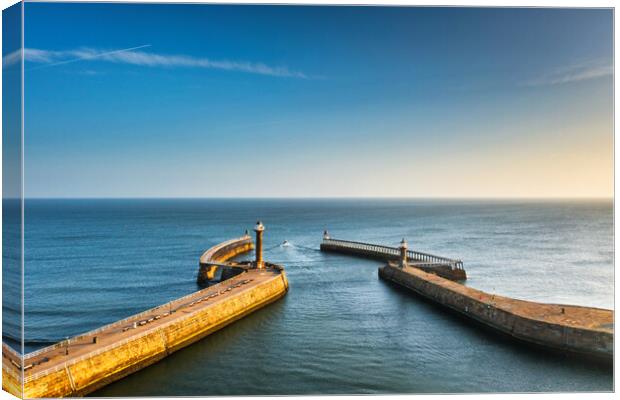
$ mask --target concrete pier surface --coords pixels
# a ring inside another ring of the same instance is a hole
[[[612,310],[570,305],[548,304],[510,298],[488,293],[466,286],[460,283],[467,277],[461,261],[410,250],[404,238],[398,248],[360,242],[332,239],[325,230],[320,250],[387,261],[388,265],[379,268],[379,277],[403,287],[441,306],[447,307],[492,329],[502,332],[522,341],[552,349],[591,356],[606,360],[613,360],[614,315]]]
[[[522,341],[566,352],[588,355],[611,361],[613,357],[614,316],[612,310],[559,304],[548,304],[515,299],[487,293],[452,281],[410,266],[401,267],[394,264],[389,264],[378,269],[380,277],[412,291],[440,305],[451,309],[488,327],[502,332]]]
[[[3,346],[3,389],[19,397],[28,398],[82,396],[160,360],[168,355],[269,304],[284,296],[289,288],[283,267],[265,262],[262,268],[253,268],[250,262],[234,277],[165,304],[37,351],[25,355],[23,359],[7,346]],[[219,252],[218,261],[222,262],[240,253],[232,242],[227,242],[229,257]],[[244,249],[251,249],[245,237],[238,244]]]

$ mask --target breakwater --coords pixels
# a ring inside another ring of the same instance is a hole
[[[434,269],[414,262],[408,264],[412,252],[408,250],[404,241],[400,249],[364,243],[339,240],[324,237],[320,250],[384,260],[388,260],[388,264],[378,269],[379,277],[405,288],[437,304],[450,309],[487,327],[503,333],[521,341],[561,351],[586,355],[608,360],[613,360],[613,310],[558,304],[548,304],[514,299],[484,292],[459,283],[449,271],[458,269],[457,262],[461,264],[460,260],[453,260],[450,269]],[[450,265],[449,259],[431,255],[428,261]],[[400,259],[400,264],[392,262]]]
[[[23,382],[22,359],[21,355],[6,344],[2,342],[2,389],[16,396],[20,397],[23,392]]]
[[[330,238],[326,231],[320,246],[321,251],[332,252],[369,258],[385,261],[397,261],[401,256],[401,249],[382,245],[336,239]],[[417,251],[409,250],[405,248],[406,261],[411,265],[428,272],[434,273],[447,279],[456,280],[466,280],[467,276],[461,260],[448,258]]]
[[[610,360],[613,358],[613,311],[604,309],[567,305],[538,303],[499,296],[474,289],[412,267],[402,269],[397,266],[389,264],[379,268],[379,277],[413,291],[421,296],[479,322],[488,327],[506,334],[522,341],[558,350],[588,355]]]
[[[23,359],[3,345],[3,389],[19,397],[32,398],[49,397],[82,396],[154,363],[172,353],[277,300],[286,294],[289,285],[282,266],[266,263],[260,268],[252,268],[251,263],[247,263],[242,271],[235,277],[162,305],[56,344],[25,355]],[[232,257],[241,253],[238,248],[249,249],[245,235],[236,247],[232,241],[227,243],[228,256]],[[218,252],[218,261],[222,262],[227,260],[226,254]]]
[[[199,260],[199,269],[197,279],[197,283],[202,285],[215,278],[216,271],[224,263],[236,256],[250,251],[254,249],[254,245],[250,236],[246,233],[243,237],[227,241],[219,244],[209,249],[202,254]],[[231,268],[235,263],[228,263],[224,268]]]

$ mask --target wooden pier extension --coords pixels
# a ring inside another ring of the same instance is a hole
[[[288,282],[282,266],[264,262],[262,268],[256,268],[251,261],[240,265],[241,271],[234,277],[165,304],[28,354],[22,357],[3,344],[3,389],[19,397],[28,398],[82,396],[154,363],[170,354],[283,297],[288,291]],[[244,251],[249,251],[248,236],[228,242],[223,246],[218,245],[217,260],[222,263]]]
[[[612,310],[570,305],[540,303],[509,298],[488,293],[468,287],[452,279],[448,270],[428,268],[415,262],[409,263],[394,263],[399,258],[398,249],[384,246],[324,238],[321,250],[330,251],[383,260],[388,260],[388,264],[378,269],[379,277],[409,290],[441,306],[446,307],[464,316],[521,341],[565,352],[592,356],[609,361],[613,360],[613,352],[614,318]],[[420,253],[407,251],[407,258],[416,259]],[[431,255],[430,261],[448,260]],[[451,267],[458,270],[456,262],[462,267],[462,262],[455,260]]]

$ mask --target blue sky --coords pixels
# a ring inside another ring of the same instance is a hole
[[[596,197],[613,195],[612,18],[611,10],[338,7],[27,3],[25,9],[25,192],[27,197],[325,197],[337,196],[438,197]]]
[[[2,94],[3,98],[2,115],[2,127],[3,131],[2,146],[3,167],[2,172],[2,181],[3,199],[17,199],[21,197],[21,111],[21,85],[22,79],[20,62],[3,67],[2,80]],[[19,54],[21,47],[21,5],[17,4],[2,11],[2,41],[3,61],[11,58],[4,56]]]

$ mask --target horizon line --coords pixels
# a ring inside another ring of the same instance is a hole
[[[340,196],[120,196],[116,197],[108,196],[43,196],[23,197],[24,200],[123,200],[129,200],[133,199],[140,200],[162,200],[164,199],[177,200],[187,199],[202,200],[281,200],[370,200],[374,199],[381,200],[614,200],[615,196],[527,196],[521,197],[499,196],[478,197],[472,196],[456,196],[452,197],[442,196]],[[3,200],[17,200],[22,199],[21,197],[4,197]]]

